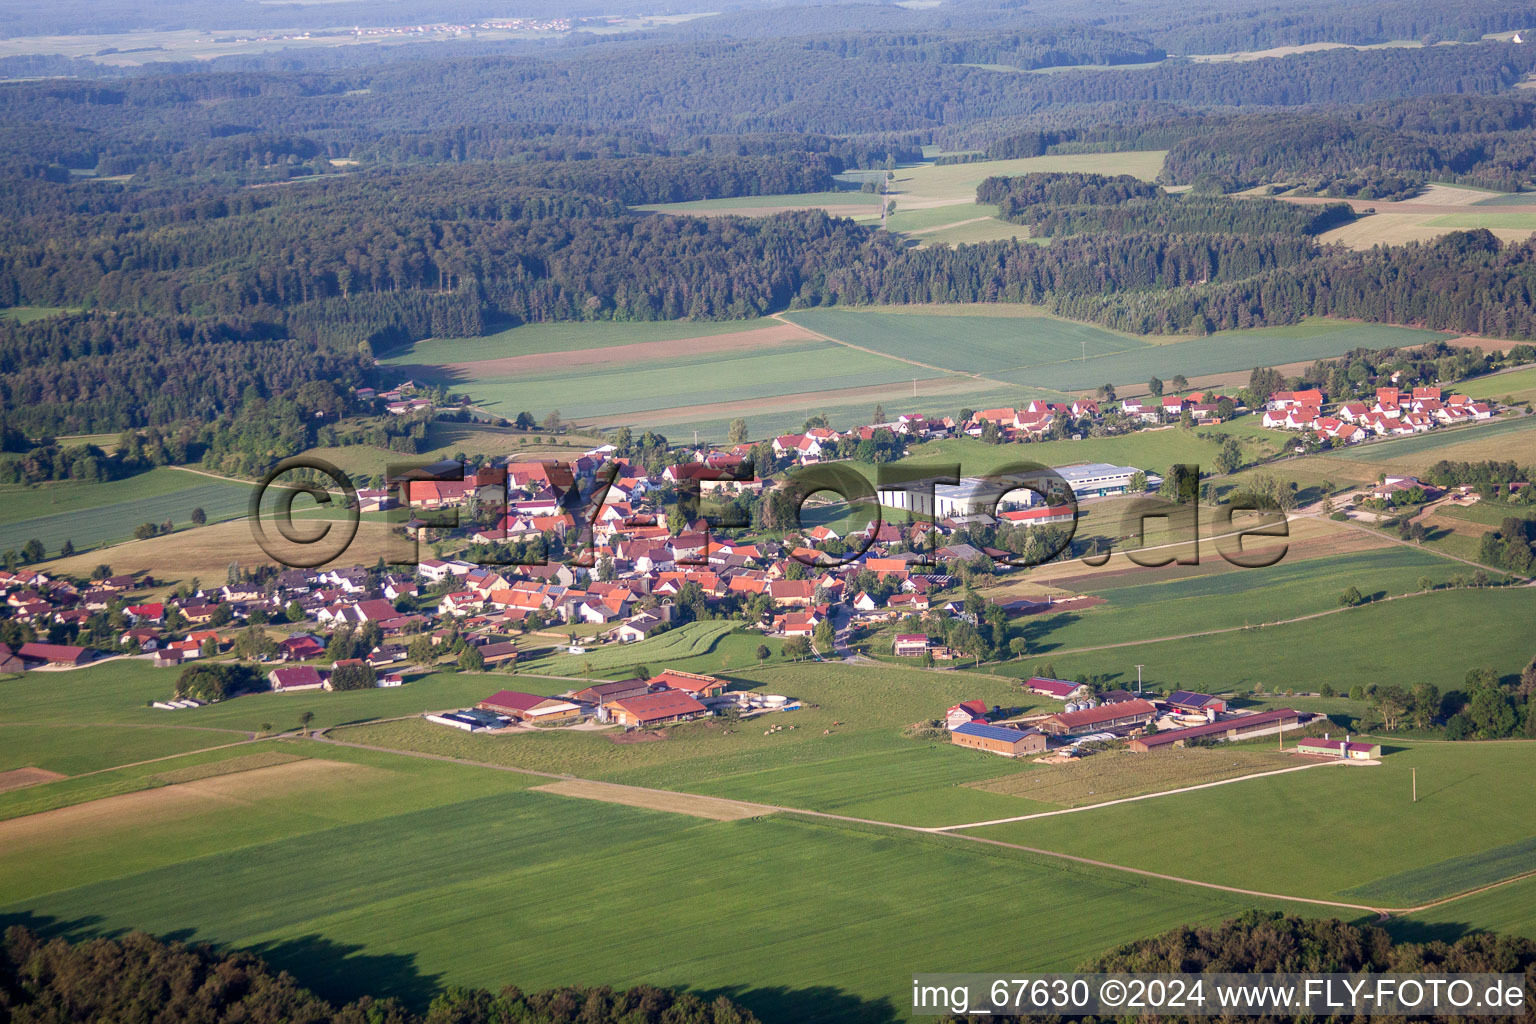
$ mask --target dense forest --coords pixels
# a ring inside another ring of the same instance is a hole
[[[753,1014],[722,996],[708,1002],[690,994],[643,985],[620,992],[606,987],[567,987],[528,993],[511,986],[498,993],[457,987],[440,993],[422,1014],[391,999],[363,998],[340,1007],[325,1001],[248,952],[219,953],[210,946],[161,941],[141,932],[72,943],[62,938],[45,939],[22,926],[8,928],[0,954],[0,1018],[20,1024],[73,1024],[80,1021],[152,1021],[162,1024],[477,1024],[490,1021],[527,1024],[748,1024],[757,1022]]]
[[[963,65],[850,57],[792,40],[703,40],[696,42],[605,42],[551,56],[506,56],[399,62],[334,72],[194,72],[97,81],[59,79],[10,83],[0,91],[0,123],[23,127],[16,139],[0,136],[0,167],[50,165],[115,173],[191,172],[241,167],[271,175],[322,172],[326,161],[408,151],[407,136],[424,136],[438,159],[506,158],[561,137],[618,135],[644,152],[645,135],[677,156],[699,137],[786,133],[887,137],[1017,118],[1070,105],[1155,102],[1197,106],[1292,107],[1308,104],[1354,104],[1441,94],[1492,94],[1505,91],[1536,67],[1536,47],[1499,43],[1385,50],[1308,52],[1277,60],[1204,63],[1172,61],[1127,73],[1068,71],[1046,75],[1003,73]]]
[[[35,439],[77,432],[247,422],[253,399],[288,402],[307,381],[369,384],[377,351],[422,337],[474,337],[493,322],[747,318],[789,308],[868,302],[1027,302],[1131,332],[1194,333],[1330,314],[1527,339],[1536,336],[1530,246],[1499,247],[1486,232],[1364,255],[1319,248],[1314,237],[1354,216],[1345,204],[1304,206],[1219,193],[1280,180],[1324,196],[1405,196],[1431,178],[1525,187],[1536,169],[1536,103],[1509,90],[1536,67],[1536,48],[1504,42],[1367,50],[1340,49],[1248,62],[1161,60],[1162,52],[1212,52],[1170,42],[1204,24],[1218,53],[1239,31],[1250,43],[1313,42],[1325,7],[1301,4],[1289,20],[1207,4],[1151,17],[1068,2],[1047,19],[1025,8],[964,0],[942,13],[853,4],[819,8],[816,22],[792,20],[797,8],[745,9],[672,27],[443,54],[424,44],[310,62],[259,56],[85,78],[9,82],[0,95],[0,306],[54,307],[64,313],[32,322],[0,321],[0,399],[11,450],[32,460],[9,476],[114,473],[93,453],[31,455]],[[811,211],[745,219],[642,215],[639,204],[857,187],[845,170],[877,171],[920,160],[928,145],[968,146],[992,158],[1123,149],[1168,149],[1162,181],[1195,187],[1180,197],[1126,176],[1053,175],[987,180],[977,195],[1036,239],[916,248],[879,229]],[[1518,25],[1522,8],[1480,3],[1437,14],[1386,1],[1329,10],[1337,42],[1473,37]],[[195,440],[194,449],[244,465],[260,446],[241,430]],[[1025,68],[1072,63],[1137,65],[1112,72],[998,73],[972,64]],[[274,454],[315,435],[287,423],[269,441]],[[192,2],[161,16],[197,21]]]

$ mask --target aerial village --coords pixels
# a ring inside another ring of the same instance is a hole
[[[672,521],[666,507],[684,486],[728,500],[760,500],[782,470],[857,454],[859,447],[967,436],[1003,443],[1078,435],[1104,422],[1107,402],[1081,401],[975,411],[960,419],[906,415],[844,431],[818,426],[767,441],[773,465],[747,476],[740,470],[765,450],[763,444],[705,445],[674,451],[659,474],[629,463],[607,444],[566,462],[491,460],[467,471],[460,462],[424,467],[357,494],[359,512],[400,511],[403,533],[452,545],[458,553],[423,559],[416,566],[232,570],[227,583],[141,600],[157,583],[150,577],[109,574],[79,582],[30,569],[0,572],[8,610],[0,671],[63,671],[109,657],[138,657],[170,670],[217,659],[253,665],[258,680],[233,692],[183,685],[155,707],[173,711],[255,690],[288,692],[400,686],[454,657],[459,668],[516,671],[520,657],[553,647],[573,655],[641,642],[699,618],[733,618],[784,643],[783,656],[818,661],[852,656],[846,645],[860,630],[942,617],[980,620],[958,589],[962,566],[1005,558],[1008,552],[971,542],[993,528],[1048,530],[1071,522],[1074,511],[1033,491],[970,478],[924,491],[880,490],[886,520],[846,537],[828,524],[806,529],[712,532],[706,520]],[[1098,693],[1070,681],[1034,678],[1023,689],[1064,703],[1061,712],[1017,716],[973,702],[950,708],[942,721],[954,744],[1004,755],[1081,756],[1088,742],[1125,741],[1133,751],[1278,733],[1305,725],[1310,715],[1282,709],[1242,715],[1214,697],[1176,692],[1163,699],[1117,691]],[[551,694],[502,689],[471,707],[428,715],[436,725],[479,732],[551,726],[648,728],[724,713],[749,716],[794,710],[793,696],[732,691],[726,679],[668,671]],[[1492,406],[1432,387],[1382,387],[1373,404],[1346,402],[1328,417],[1320,390],[1274,391],[1260,413],[1266,426],[1301,431],[1323,443],[1359,443],[1369,434],[1414,432],[1491,418]],[[1236,400],[1210,391],[1118,402],[1117,424],[1218,423],[1244,410]],[[1161,478],[1136,467],[1090,463],[1057,469],[1080,503],[1157,489]],[[888,655],[934,667],[971,656],[933,633],[897,630]],[[469,557],[519,547],[569,551],[589,541],[590,561]],[[409,383],[377,397],[393,412],[414,411],[424,401]],[[608,483],[600,506],[582,523],[573,498],[589,491],[600,472]],[[1007,617],[1068,609],[1047,598],[1004,602]],[[1412,478],[1392,478],[1370,495],[1382,500],[1423,485]],[[465,514],[462,528],[439,530],[429,514],[450,508]],[[1344,741],[1329,741],[1338,757],[1366,756]]]

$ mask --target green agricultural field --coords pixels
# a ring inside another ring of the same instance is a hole
[[[1457,391],[1464,392],[1476,398],[1486,398],[1501,402],[1507,398],[1513,398],[1515,402],[1530,402],[1536,399],[1536,367],[1528,367],[1514,372],[1487,375],[1462,381],[1455,386]]]
[[[1168,873],[1288,895],[1343,899],[1370,905],[1402,906],[1454,894],[1529,869],[1530,841],[1536,834],[1536,803],[1523,798],[1522,782],[1536,769],[1536,743],[1396,743],[1388,739],[1380,766],[1332,766],[1225,786],[1219,789],[1103,808],[1097,811],[977,829],[976,834]],[[1418,803],[1411,802],[1413,769],[1418,770]],[[1212,835],[1241,836],[1241,841],[1211,842]]]
[[[1109,153],[1055,154],[1036,157],[941,165],[926,163],[897,169],[894,187],[899,210],[919,208],[914,204],[930,205],[974,203],[976,189],[985,178],[996,176],[1013,176],[1039,172],[1077,172],[1132,175],[1151,182],[1161,171],[1167,151],[1150,150]]]
[[[607,678],[622,678],[637,665],[666,662],[707,654],[740,623],[725,621],[701,621],[681,625],[659,635],[635,643],[602,645],[580,655],[569,654],[562,648],[547,655],[518,663],[519,671],[577,677],[589,675]],[[560,642],[530,637],[530,644]]]
[[[1077,361],[1069,360],[1052,365],[1027,366],[995,374],[999,379],[1067,390],[1087,390],[1107,382],[1116,385],[1143,383],[1154,375],[1166,380],[1179,373],[1191,378],[1201,375],[1252,370],[1256,366],[1272,366],[1338,356],[1356,348],[1407,347],[1451,336],[1445,333],[1401,327],[1310,318],[1297,325],[1219,332],[1210,336],[1138,348]]]
[[[820,334],[896,357],[954,371],[984,374],[1013,367],[1078,359],[1085,349],[1091,357],[1146,346],[1146,342],[1090,325],[1064,320],[1040,312],[1016,317],[937,315],[830,309],[795,312],[784,317]]]
[[[893,312],[891,306],[875,310],[846,309],[801,311],[785,317],[816,332],[872,350],[942,368],[977,373],[1011,383],[1072,391],[1090,390],[1107,382],[1118,386],[1145,383],[1152,375],[1170,379],[1180,372],[1187,377],[1245,370],[1340,355],[1356,347],[1377,348],[1411,346],[1450,336],[1440,332],[1312,318],[1295,325],[1224,332],[1193,339],[1141,338],[1054,317],[1032,307],[1010,306],[1013,317],[975,315],[961,318],[932,313],[927,306],[910,313]]]
[[[551,409],[559,409],[566,418],[603,417],[669,409],[684,409],[709,404],[910,381],[914,374],[910,364],[820,341],[811,341],[758,352],[727,352],[647,361],[641,364],[613,363],[521,375],[515,378],[488,378],[457,382],[455,386],[468,391],[479,404],[499,415],[514,415],[521,410],[532,410],[538,418]]]
[[[829,811],[927,825],[1030,812],[1035,807],[1013,798],[958,789],[959,784],[1018,771],[1015,762],[953,747],[948,742],[907,738],[902,731],[911,723],[935,719],[960,700],[979,699],[1007,707],[1034,707],[1041,703],[1009,680],[980,673],[937,673],[899,667],[774,663],[733,673],[732,678],[756,691],[792,695],[804,705],[802,709],[735,722],[722,719],[667,728],[662,739],[616,744],[608,733],[562,729],[500,736],[465,734],[420,721],[384,722],[333,731],[336,739],[604,780]],[[520,676],[519,687],[535,688],[533,679]]]
[[[865,389],[854,402],[840,396],[809,394],[786,396],[780,400],[763,400],[739,411],[747,423],[750,438],[767,438],[800,431],[810,415],[825,415],[834,428],[844,429],[869,423],[877,403],[891,416],[908,411],[922,411],[935,416],[954,415],[962,408],[985,408],[1017,406],[1033,399],[1071,401],[1070,395],[1052,390],[1011,386],[998,388],[964,377],[929,378],[920,384],[915,398],[912,381]],[[729,435],[729,425],[736,416],[694,418],[685,411],[660,417],[642,413],[632,417],[637,426],[653,426],[662,433],[676,438],[681,430],[698,430],[700,440],[725,441]],[[913,367],[915,374],[932,374]]]
[[[417,342],[380,359],[384,365],[440,364],[470,362],[526,355],[615,347],[633,344],[725,335],[775,326],[776,321],[767,319],[721,322],[628,322],[600,321],[585,323],[528,324],[473,338],[433,338]]]
[[[945,244],[953,246],[1017,239],[1043,245],[1050,243],[1048,238],[1035,239],[1027,237],[1027,227],[990,217],[979,220],[959,219],[950,226],[938,228],[909,236],[923,246]]]
[[[1419,941],[1429,938],[1453,941],[1475,928],[1487,931],[1536,939],[1536,877],[1529,877],[1446,904],[1394,919],[1383,926],[1395,935]]]
[[[887,230],[897,233],[925,232],[931,229],[978,217],[995,217],[998,211],[997,206],[990,204],[974,204],[968,207],[941,206],[908,210],[899,209],[887,217],[885,223]],[[1027,233],[1027,228],[1020,225],[1012,225],[1015,231],[1022,235]]]
[[[15,306],[17,307],[0,308],[0,321],[8,320],[23,324],[68,313],[75,310],[62,307]]]
[[[1512,505],[1497,501],[1481,500],[1469,505],[1441,505],[1434,514],[1448,518],[1497,527],[1508,517],[1527,519],[1536,518],[1536,506],[1526,505]]]
[[[29,539],[38,538],[52,555],[67,538],[79,549],[128,539],[140,523],[172,521],[181,526],[189,523],[192,510],[202,506],[210,522],[245,515],[251,491],[247,485],[163,467],[124,479],[105,483],[61,482],[34,486],[10,485],[0,490],[0,549],[20,549]]]
[[[1469,210],[1465,213],[1449,214],[1438,217],[1430,222],[1431,226],[1452,229],[1469,230],[1485,228],[1492,229],[1500,228],[1522,230],[1536,230],[1536,214],[1520,212],[1486,212]],[[1473,205],[1486,205],[1481,203]]]
[[[218,730],[141,727],[85,726],[35,726],[0,723],[0,772],[29,766],[72,776],[240,741],[246,737],[239,733]]]
[[[1211,544],[1203,555],[1210,567],[1205,575],[1155,582],[1141,582],[1134,571],[1088,588],[1087,592],[1107,598],[1108,603],[1086,611],[1032,616],[1016,622],[1016,631],[1029,639],[1031,651],[1047,657],[1051,652],[1272,622],[1339,609],[1338,596],[1353,585],[1367,596],[1387,597],[1419,591],[1418,580],[1426,576],[1438,585],[1468,571],[1466,566],[1423,551],[1397,546],[1309,559],[1286,559],[1266,568],[1236,569],[1221,561]]]
[[[63,837],[32,835],[0,852],[1,921],[89,933],[129,927],[254,950],[324,995],[343,1000],[365,992],[399,997],[419,1009],[444,985],[548,987],[573,981],[624,986],[644,982],[731,994],[766,1019],[859,1022],[908,1019],[913,966],[956,971],[986,960],[1025,970],[1069,969],[1103,949],[1176,925],[1214,922],[1253,906],[1302,909],[1208,890],[1179,887],[954,839],[783,816],[720,822],[528,791],[531,780],[500,772],[360,752],[320,751],[332,768],[305,762],[211,781],[240,787],[241,805],[186,800],[187,811],[145,828],[140,820],[112,821],[110,803],[94,811],[98,842],[67,845]],[[1051,943],[1019,942],[1020,914]]]
[[[996,175],[1019,175],[1035,172],[1093,172],[1111,174],[1128,173],[1150,181],[1162,170],[1166,150],[1107,153],[1065,154],[961,164],[938,165],[928,162],[897,168],[891,196],[897,201],[897,215],[936,208],[952,209],[952,220],[964,219],[963,207],[978,211],[973,216],[991,209],[975,205],[976,188],[984,178]],[[821,193],[766,195],[638,206],[633,209],[681,215],[709,215],[724,212],[749,214],[753,211],[824,208],[832,212],[878,220],[880,197],[869,193],[851,190]],[[842,178],[851,185],[864,179],[858,171]]]
[[[783,209],[839,208],[835,212],[849,214],[867,211],[878,215],[879,199],[877,195],[850,189],[817,193],[795,193],[721,198],[662,204],[644,204],[631,208],[640,211],[685,215],[707,215],[729,212],[761,210],[765,213]]]
[[[1136,664],[1143,664],[1146,683],[1167,690],[1182,688],[1217,693],[1245,693],[1261,686],[1269,693],[1282,693],[1287,689],[1315,692],[1325,683],[1345,693],[1354,685],[1390,679],[1434,683],[1444,692],[1462,687],[1468,669],[1487,666],[1502,674],[1517,674],[1533,655],[1529,636],[1510,625],[1536,616],[1536,590],[1527,588],[1451,590],[1377,604],[1301,622],[1178,640],[1143,643],[1077,654],[1044,655],[987,667],[991,672],[1022,677],[1037,673],[1046,664],[1062,676],[1105,675],[1121,686],[1136,681]],[[1084,622],[1104,609],[1083,613]],[[1107,635],[1098,642],[1113,643],[1115,638]],[[1472,567],[1460,566],[1470,576]],[[1441,651],[1426,657],[1426,650]]]
[[[1497,439],[1496,447],[1521,443],[1536,435],[1536,417],[1521,416],[1513,418],[1455,428],[1433,430],[1422,434],[1379,440],[1328,453],[1324,458],[1330,461],[1379,462],[1389,460],[1396,462],[1409,457],[1418,458],[1427,465],[1443,458],[1454,458],[1441,451],[1458,446],[1491,442]]]
[[[299,729],[302,711],[314,712],[314,727],[469,706],[497,689],[523,685],[505,673],[472,674],[438,673],[412,679],[400,688],[338,692],[268,693],[251,694],[195,709],[167,711],[149,707],[150,702],[170,697],[180,670],[155,668],[148,659],[115,659],[81,670],[29,674],[0,681],[0,721],[26,723],[118,723],[143,726],[192,726],[253,732],[268,724],[280,730]],[[565,689],[565,685],[541,683],[552,691]],[[227,734],[226,739],[239,739],[238,734]]]
[[[970,784],[972,789],[1026,798],[1054,808],[1088,806],[1128,797],[1221,781],[1295,766],[1295,758],[1271,749],[1255,749],[1245,746],[1230,748],[1188,748],[1159,752],[1154,759],[1124,749],[1104,751],[1085,760],[1043,766],[991,780]]]

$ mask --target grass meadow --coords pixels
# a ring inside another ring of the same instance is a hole
[[[202,507],[211,522],[246,514],[251,490],[244,484],[213,479],[164,466],[120,480],[100,483],[66,481],[36,485],[4,485],[0,491],[0,549],[19,549],[31,538],[39,539],[52,555],[67,538],[80,550],[130,538],[135,527],[145,522],[188,524],[193,508]]]
[[[556,407],[566,418],[601,417],[839,389],[911,381],[913,367],[895,360],[819,341],[775,347],[770,350],[714,353],[703,356],[648,360],[642,364],[612,363],[520,375],[514,378],[487,377],[455,384],[468,391],[479,405],[498,415],[513,416],[520,410],[532,410],[537,417]]]
[[[1203,337],[1137,348],[1083,360],[1067,360],[1051,365],[1026,366],[995,375],[1005,380],[1067,390],[1086,390],[1108,382],[1116,386],[1143,383],[1154,375],[1166,380],[1179,373],[1191,378],[1201,375],[1252,370],[1254,366],[1272,366],[1338,356],[1356,348],[1379,348],[1412,346],[1451,336],[1444,333],[1410,328],[1309,318],[1297,325],[1220,332]]]
[[[1312,558],[1283,559],[1268,568],[1232,568],[1212,552],[1204,556],[1208,570],[1202,575],[1144,583],[1135,572],[1086,585],[1085,592],[1106,598],[1108,603],[1085,611],[1038,615],[1017,621],[1016,631],[1029,638],[1031,650],[1044,655],[1054,651],[1180,635],[1212,629],[1254,625],[1339,609],[1338,598],[1351,585],[1371,599],[1418,592],[1420,579],[1426,577],[1438,585],[1469,570],[1464,566],[1423,551],[1396,545],[1384,548]]]
[[[1536,366],[1518,370],[1468,379],[1459,383],[1455,388],[1477,398],[1487,398],[1502,402],[1512,398],[1515,403],[1536,401]]]
[[[1196,376],[1239,371],[1341,355],[1351,349],[1411,346],[1450,336],[1442,332],[1311,317],[1295,325],[1220,332],[1201,338],[1140,338],[1050,316],[1035,308],[1011,306],[1012,317],[978,315],[959,317],[928,312],[893,313],[890,306],[875,310],[812,310],[789,314],[787,318],[821,334],[887,354],[949,369],[978,373],[1011,383],[1070,391],[1090,390],[1106,383],[1119,386],[1145,383],[1150,377]]]
[[[908,976],[913,969],[958,970],[1003,961],[1015,969],[1068,969],[1109,946],[1180,924],[1213,922],[1267,901],[1148,882],[1134,877],[948,838],[864,828],[779,815],[722,823],[528,791],[529,780],[511,774],[355,751],[325,750],[328,770],[289,765],[214,780],[243,801],[233,812],[199,782],[150,830],[101,808],[90,821],[100,842],[70,844],[65,832],[20,834],[0,852],[1,919],[83,935],[130,927],[254,950],[327,996],[394,995],[419,1008],[445,985],[663,984],[735,996],[766,1019],[870,1022],[908,1017]],[[1020,941],[1019,916],[1049,942]]]
[[[1342,692],[1361,681],[1386,679],[1434,683],[1444,692],[1462,687],[1468,669],[1490,666],[1502,675],[1517,674],[1533,655],[1527,632],[1511,625],[1536,616],[1536,591],[1530,588],[1448,590],[1366,606],[1301,622],[1071,654],[1044,654],[988,667],[989,672],[1025,677],[1048,665],[1061,676],[1106,675],[1120,686],[1135,682],[1138,663],[1142,664],[1145,682],[1164,690],[1182,688],[1217,693],[1247,693],[1260,687],[1277,695],[1288,689],[1315,692],[1325,683]],[[1104,635],[1099,642],[1116,643],[1117,637]],[[1093,609],[1083,615],[1085,620],[1103,609]]]
[[[1014,307],[1024,315],[1005,317],[981,315],[959,316],[833,309],[799,311],[784,318],[823,335],[900,358],[954,371],[985,374],[1018,366],[1078,359],[1085,349],[1091,357],[1145,346],[1149,343],[1092,325],[1060,319],[1027,307]]]
[[[240,741],[244,735],[220,730],[173,728],[168,720],[165,727],[112,728],[93,726],[0,724],[0,772],[31,766],[71,776]]]
[[[956,789],[959,784],[1019,770],[1014,762],[956,748],[944,741],[909,739],[902,734],[906,725],[942,716],[945,709],[964,699],[981,699],[1007,707],[1033,707],[1041,704],[1010,680],[981,673],[937,673],[892,667],[771,663],[766,667],[732,674],[738,685],[799,698],[803,709],[735,722],[720,719],[668,728],[661,739],[616,744],[608,733],[559,729],[503,735],[464,734],[419,721],[381,722],[334,731],[336,739],[604,780],[873,817],[882,812],[892,820],[928,825],[1029,811],[1011,798]]]
[[[1142,868],[1290,895],[1346,899],[1371,905],[1401,906],[1454,894],[1492,879],[1460,869],[1496,850],[1499,878],[1529,869],[1529,845],[1522,862],[1501,848],[1527,841],[1536,830],[1536,804],[1524,797],[1523,781],[1536,769],[1536,743],[1389,742],[1381,765],[1332,767],[1244,782],[1220,789],[1219,796],[1198,792],[1099,809],[1090,814],[1066,815],[975,830],[977,834]],[[1412,772],[1417,769],[1418,803],[1412,801]]]

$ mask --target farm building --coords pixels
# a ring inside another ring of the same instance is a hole
[[[1082,684],[1063,680],[1040,677],[1033,677],[1025,682],[1025,688],[1030,692],[1037,695],[1047,696],[1062,700],[1067,700],[1082,689]]]
[[[928,650],[929,638],[926,634],[900,634],[895,637],[893,648],[894,655],[904,657],[921,656]]]
[[[486,667],[494,667],[499,665],[515,663],[518,656],[517,645],[510,641],[504,641],[485,644],[478,648]]]
[[[1155,715],[1155,708],[1150,702],[1139,699],[1050,715],[1038,723],[1040,730],[1051,735],[1064,736],[1075,735],[1129,726],[1143,725],[1151,721]]]
[[[684,693],[672,690],[664,690],[659,692],[608,702],[602,709],[611,720],[626,726],[652,725],[686,720],[709,714],[708,709],[698,701]]]
[[[78,666],[88,663],[94,659],[96,652],[87,648],[76,646],[34,642],[22,644],[15,654],[26,662],[44,662],[50,665],[61,666]]]
[[[1226,701],[1215,696],[1191,691],[1177,690],[1172,692],[1164,702],[1170,709],[1187,714],[1206,714],[1212,711],[1218,714],[1223,714],[1228,710]]]
[[[728,684],[723,680],[711,676],[672,670],[666,670],[646,682],[653,690],[663,688],[688,694],[696,698],[715,696],[725,691]]]
[[[1162,748],[1186,745],[1189,740],[1204,739],[1216,742],[1245,739],[1276,732],[1299,725],[1300,714],[1287,708],[1231,718],[1224,721],[1212,722],[1190,728],[1164,731],[1132,739],[1128,744],[1130,750],[1141,752]]]
[[[0,643],[0,673],[19,673],[25,669],[25,662],[9,645]]]
[[[1047,745],[1046,736],[1037,729],[1023,730],[990,725],[976,720],[956,727],[950,731],[953,745],[1010,756],[1017,756],[1045,751]]]
[[[475,705],[478,710],[490,712],[520,721],[537,722],[557,721],[580,716],[581,708],[578,704],[559,698],[552,698],[518,691],[502,690]]]
[[[273,691],[282,692],[290,692],[321,689],[328,688],[328,684],[317,668],[311,666],[294,666],[274,669],[267,675]]]
[[[649,692],[649,686],[644,680],[631,679],[617,682],[595,684],[572,693],[572,698],[588,704],[601,705],[609,702],[643,695]]]
[[[946,714],[946,727],[952,730],[957,727],[979,719],[984,721],[987,717],[989,712],[988,705],[982,700],[969,700],[949,708]]]
[[[1362,742],[1351,742],[1347,737],[1343,740],[1333,740],[1326,737],[1320,739],[1312,738],[1304,739],[1298,742],[1296,748],[1297,753],[1322,755],[1354,760],[1372,760],[1381,758],[1381,744]]]

